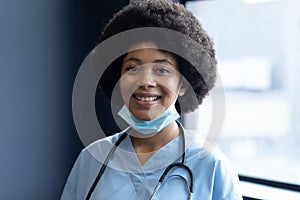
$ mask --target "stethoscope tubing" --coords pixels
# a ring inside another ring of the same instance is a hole
[[[193,174],[191,170],[185,163],[185,145],[186,147],[184,132],[183,134],[183,150],[182,161],[180,162],[173,163],[167,167],[161,176],[150,198],[150,200],[152,200],[162,184],[165,179],[166,175],[168,174],[170,170],[176,167],[180,167],[185,169],[188,173],[190,177],[189,194],[189,200],[192,200],[192,195],[194,191],[194,179]],[[85,200],[89,200],[102,176],[104,172],[111,157],[115,151],[122,141],[126,138],[127,134],[128,133],[123,133],[121,136],[110,150],[107,156],[92,185],[85,199]]]
[[[119,145],[125,138],[128,135],[125,133],[123,133],[120,138],[116,141],[115,145],[110,149],[110,151],[107,156],[100,170],[97,175],[97,176],[94,181],[93,184],[90,189],[89,192],[86,197],[85,200],[89,200],[92,194],[101,178],[105,170],[110,159],[112,155],[115,151],[116,149]]]

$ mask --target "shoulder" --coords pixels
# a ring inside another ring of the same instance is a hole
[[[186,133],[187,141],[188,145],[186,150],[187,164],[191,166],[192,170],[195,175],[195,180],[201,180],[206,183],[208,188],[211,188],[211,191],[214,198],[212,199],[228,199],[228,197],[233,197],[231,199],[241,199],[239,181],[238,175],[235,168],[233,166],[223,153],[215,146],[217,145],[212,145],[204,141],[205,140],[194,133],[188,132]]]
[[[102,161],[105,154],[106,156],[110,150],[115,144],[122,134],[122,132],[118,133],[117,133],[111,136],[100,139],[90,144],[82,150],[78,158],[79,159],[84,159],[84,158],[92,156],[93,158],[99,160],[97,161]]]
[[[201,161],[206,160],[204,161],[211,162],[217,164],[221,162],[223,163],[230,164],[230,163],[224,154],[217,148],[216,144],[211,143],[201,136],[193,131],[187,131],[186,129],[185,133],[186,143],[186,154],[187,160],[194,159]]]
[[[88,151],[94,149],[96,149],[102,146],[103,145],[108,145],[113,144],[119,139],[123,132],[119,132],[121,133],[116,133],[113,135],[97,140],[85,147],[82,151],[85,152],[83,151]]]
[[[231,171],[235,172],[235,170],[230,162],[224,154],[217,148],[216,144],[212,144],[208,142],[198,134],[190,131],[188,131],[184,134],[186,134],[186,141],[187,145],[186,154],[187,162],[191,162],[199,164],[206,165],[210,168],[216,170],[226,171]]]
[[[83,199],[92,183],[97,175],[99,168],[104,161],[107,155],[111,148],[118,139],[122,133],[116,133],[118,134],[98,140],[92,143],[82,150],[76,160],[70,173],[64,188],[61,199]]]

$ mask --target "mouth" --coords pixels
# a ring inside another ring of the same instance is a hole
[[[154,96],[156,95],[151,96],[153,95],[149,96],[144,96],[133,94],[133,96],[136,100],[144,102],[153,102],[159,99],[160,98],[162,97],[159,96]]]

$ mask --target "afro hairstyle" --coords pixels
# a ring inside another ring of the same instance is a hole
[[[147,27],[155,27],[173,30],[184,34],[197,43],[197,47],[189,44],[176,44],[179,48],[183,48],[186,54],[184,57],[173,54],[178,61],[180,74],[188,81],[188,88],[186,92],[183,96],[178,97],[175,105],[178,112],[182,114],[195,110],[202,102],[204,98],[214,86],[216,78],[216,68],[217,62],[215,56],[215,51],[213,47],[213,43],[211,39],[205,31],[196,17],[181,4],[172,2],[167,0],[133,0],[125,7],[115,14],[103,30],[99,43],[117,34],[133,29]],[[122,56],[111,63],[104,72],[99,82],[98,86],[107,97],[111,99],[113,91],[121,76]],[[194,61],[188,61],[183,58],[190,58]]]

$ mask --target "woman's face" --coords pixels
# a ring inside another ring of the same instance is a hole
[[[180,85],[180,77],[178,63],[173,55],[165,51],[154,49],[158,47],[152,42],[143,42],[132,47],[140,49],[131,51],[124,57],[122,64],[120,85],[122,97],[124,102],[135,117],[140,120],[146,121],[154,119],[166,110],[171,104],[175,103],[178,95],[184,95],[184,90],[179,89]]]

